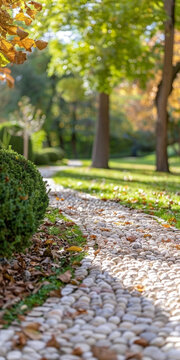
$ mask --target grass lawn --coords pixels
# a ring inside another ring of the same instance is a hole
[[[89,193],[105,200],[108,199],[113,199],[129,207],[141,209],[143,211],[159,217],[165,220],[170,224],[180,228],[180,158],[170,158],[170,164],[171,174],[161,173],[155,172],[155,159],[153,154],[139,159],[133,158],[110,160],[110,169],[89,169],[90,161],[83,161],[83,166],[72,169],[68,169],[57,173],[54,177],[54,180],[65,187],[72,188],[76,190]]]

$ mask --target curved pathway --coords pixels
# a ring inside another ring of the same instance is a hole
[[[174,229],[168,229],[157,223],[152,217],[138,211],[126,208],[110,200],[105,202],[89,195],[60,187],[49,180],[52,190],[50,194],[52,206],[57,206],[77,223],[87,237],[87,256],[82,260],[82,264],[76,271],[74,284],[67,284],[61,291],[62,298],[49,298],[43,306],[34,308],[20,325],[13,325],[9,329],[0,331],[0,360],[64,360],[170,360],[180,360],[180,354],[180,236],[180,232]],[[29,340],[25,346],[20,349],[15,349],[14,344],[18,336],[17,331],[32,322],[40,324],[41,335],[39,339]],[[61,200],[57,201],[57,195]]]

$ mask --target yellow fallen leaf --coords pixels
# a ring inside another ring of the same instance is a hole
[[[75,252],[81,252],[83,249],[80,247],[76,246],[72,246],[68,248],[67,247],[66,251],[69,251],[72,252],[70,251]]]
[[[137,291],[142,292],[145,290],[145,287],[139,284],[140,285],[136,285],[135,288]]]

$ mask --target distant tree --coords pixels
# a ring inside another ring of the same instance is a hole
[[[35,132],[39,131],[41,128],[43,124],[45,119],[45,115],[43,115],[40,109],[36,110],[35,109],[35,108],[31,103],[29,98],[24,96],[25,97],[22,97],[18,104],[19,108],[20,109],[13,114],[12,115],[12,123],[13,123],[19,126],[18,127],[22,128],[22,132],[24,144],[24,149],[23,154],[26,159],[28,159],[28,151],[29,137]]]
[[[77,123],[77,108],[80,102],[85,99],[85,90],[83,87],[83,82],[81,78],[77,77],[69,77],[61,79],[57,85],[58,93],[60,93],[61,97],[70,105],[71,109],[71,137],[72,151],[74,158],[78,158],[77,147],[77,133],[76,129]]]
[[[62,30],[66,34],[67,29],[72,35],[72,41],[65,46],[58,40],[53,40],[51,44],[50,49],[52,55],[51,72],[58,71],[62,74],[64,72],[68,73],[75,71],[79,73],[89,85],[92,88],[99,92],[99,113],[96,134],[94,142],[92,161],[92,166],[107,168],[109,156],[109,96],[112,90],[120,81],[126,77],[130,79],[138,78],[145,82],[150,70],[154,65],[154,59],[147,45],[147,39],[153,35],[156,27],[163,15],[163,5],[162,1],[154,1],[128,0],[124,0],[113,2],[110,0],[88,1],[80,0],[60,0],[52,5],[46,0],[46,7],[48,14],[43,24],[46,32],[48,28],[55,32]]]
[[[176,23],[175,22],[175,6],[177,3],[177,7],[180,11],[180,1],[170,0],[164,0],[164,5],[167,17],[166,16],[165,27],[164,52],[164,57],[162,74],[162,78],[158,86],[158,89],[156,97],[157,115],[156,143],[156,171],[169,172],[168,156],[167,152],[168,136],[168,99],[173,89],[173,83],[177,75],[180,70],[180,62],[173,66],[174,40],[174,35]],[[177,19],[179,20],[179,13]]]

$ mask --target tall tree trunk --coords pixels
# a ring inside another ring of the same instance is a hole
[[[28,150],[29,145],[28,147],[29,143],[29,137],[27,132],[25,128],[24,130],[23,139],[24,144],[23,145],[23,154],[26,159],[28,159],[28,151],[29,149]]]
[[[59,131],[59,142],[60,146],[64,151],[64,139],[61,131]]]
[[[74,159],[77,159],[78,158],[77,151],[77,144],[76,127],[77,120],[76,109],[77,105],[75,102],[73,105],[72,120],[71,127],[72,125],[71,141],[72,147],[72,151]]]
[[[54,75],[51,76],[52,84],[52,93],[50,97],[49,101],[47,105],[46,112],[46,119],[48,120],[51,115],[51,113],[53,102],[54,97],[56,93],[56,76]],[[45,129],[47,140],[48,146],[51,147],[52,145],[50,133],[50,128],[49,123],[48,125],[45,121],[44,131]]]
[[[109,152],[109,95],[104,93],[100,93],[99,96],[99,111],[97,125],[95,137],[93,146],[92,161],[92,167],[99,168],[108,168]]]
[[[173,70],[173,56],[174,34],[174,20],[175,0],[164,0],[165,11],[166,11],[168,17],[165,23],[165,35],[164,56],[164,60],[162,77],[162,81],[160,86],[158,90],[158,96],[156,97],[157,111],[156,142],[156,171],[168,172],[169,170],[167,150],[167,141],[168,119],[168,114],[167,110],[168,98],[171,91],[172,86]]]

